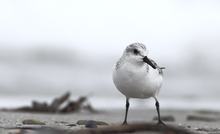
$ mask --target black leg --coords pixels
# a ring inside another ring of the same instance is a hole
[[[156,103],[155,104],[158,116],[158,124],[160,125],[162,125],[167,126],[165,124],[161,119],[160,112],[160,108],[159,101],[155,98]]]
[[[123,124],[124,125],[128,124],[127,123],[127,117],[130,104],[129,103],[129,98],[126,98],[126,107],[125,118]]]

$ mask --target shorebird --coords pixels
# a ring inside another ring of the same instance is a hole
[[[156,102],[155,104],[158,116],[158,124],[162,124],[165,125],[161,119],[160,114],[160,107],[158,99],[157,101],[157,96],[160,89],[162,85],[163,77],[163,71],[164,67],[159,67],[152,59],[148,58],[148,51],[145,45],[141,43],[135,43],[128,45],[124,51],[123,54],[116,64],[113,71],[113,81],[116,87],[126,98],[126,107],[125,116],[123,124],[126,125],[127,123],[127,119],[129,107],[130,106],[129,101],[130,98],[134,98],[145,99],[153,97],[154,98]]]

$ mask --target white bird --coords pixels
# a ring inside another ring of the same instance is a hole
[[[156,97],[162,85],[163,79],[163,73],[162,69],[164,69],[164,67],[159,67],[154,61],[147,57],[148,53],[148,51],[144,44],[138,43],[134,43],[126,47],[122,56],[116,64],[113,73],[113,81],[116,87],[121,93],[125,95],[126,99],[126,109],[125,116],[123,124],[127,124],[127,118],[129,107],[129,99],[131,98],[135,98],[146,99],[152,97],[154,98],[156,102],[155,104],[158,116],[158,123],[161,124],[165,125],[162,121],[160,115],[159,103]]]

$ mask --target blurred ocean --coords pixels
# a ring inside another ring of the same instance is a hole
[[[0,107],[16,107],[26,105],[30,105],[32,100],[45,101],[50,101],[55,97],[59,96],[67,91],[72,92],[72,98],[76,99],[80,96],[88,96],[91,103],[95,108],[103,109],[124,108],[125,100],[124,96],[119,93],[115,88],[112,81],[112,69],[114,64],[121,55],[122,50],[119,50],[114,54],[110,52],[105,55],[101,54],[87,53],[84,51],[77,51],[72,48],[64,48],[42,47],[23,49],[14,49],[6,47],[0,50]],[[177,109],[207,109],[220,110],[219,100],[220,102],[220,73],[219,69],[220,65],[217,61],[219,61],[219,58],[217,50],[208,52],[206,47],[200,47],[199,50],[192,51],[185,53],[185,50],[179,54],[186,58],[176,57],[172,58],[158,57],[154,56],[151,52],[152,58],[156,57],[156,61],[166,68],[164,75],[164,84],[159,95],[162,109],[170,108]],[[153,98],[145,101],[136,99],[132,102],[132,106],[136,108],[143,108],[143,103],[146,108],[154,108]]]

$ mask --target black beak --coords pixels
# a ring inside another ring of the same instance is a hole
[[[150,60],[146,55],[143,59],[143,61],[149,65],[154,69],[156,69],[156,67]]]

